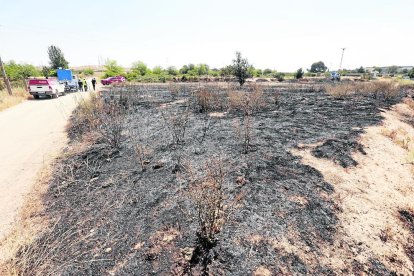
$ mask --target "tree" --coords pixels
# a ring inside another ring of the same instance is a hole
[[[153,74],[157,75],[161,75],[163,72],[163,68],[160,66],[155,66],[152,71],[153,73]]]
[[[199,76],[206,75],[207,75],[209,70],[209,66],[206,64],[199,64],[196,68],[197,72]]]
[[[214,77],[218,77],[220,74],[220,70],[216,68],[212,68],[214,69],[210,69],[208,74]]]
[[[189,70],[188,66],[187,65],[183,65],[183,66],[179,71],[180,74],[187,74]]]
[[[315,73],[322,73],[326,71],[327,69],[327,68],[324,63],[325,62],[320,61],[318,62],[316,62],[311,65],[311,67],[310,72]]]
[[[87,68],[83,70],[83,74],[86,76],[90,76],[94,74],[94,70],[91,68]]]
[[[264,68],[263,75],[268,76],[266,75],[271,75],[272,74],[272,70],[268,68],[266,68],[265,70]]]
[[[365,69],[361,66],[361,67],[357,69],[357,73],[365,73]]]
[[[250,65],[248,69],[249,78],[250,77],[252,77],[256,76],[256,68],[255,70],[254,66]]]
[[[50,70],[50,68],[46,66],[43,66],[41,72],[44,77],[49,77],[51,75]]]
[[[178,69],[177,71],[176,67],[172,66],[169,66],[167,69],[167,74],[173,76],[179,75],[178,74]]]
[[[248,60],[245,58],[243,58],[240,52],[236,52],[236,57],[233,61],[233,73],[234,75],[237,79],[241,87],[245,82],[246,80],[249,76],[249,71],[248,73],[249,65]]]
[[[304,74],[304,70],[303,72],[302,68],[300,68],[296,71],[295,75],[295,79],[302,79]]]
[[[104,75],[105,78],[108,77],[116,76],[125,75],[125,72],[123,68],[117,64],[117,61],[113,60],[107,60],[105,65],[104,68],[105,68]]]
[[[275,78],[280,82],[282,82],[284,79],[285,75],[284,73],[275,71],[273,74],[274,79]]]
[[[145,76],[148,72],[149,71],[147,66],[144,62],[140,61],[133,63],[133,64],[131,69],[134,74],[141,76]]]
[[[374,67],[374,69],[372,70],[379,72],[377,73],[382,73],[382,68],[380,67]]]
[[[48,49],[48,53],[50,61],[49,61],[51,69],[55,69],[56,70],[60,68],[64,68],[62,69],[68,68],[68,64],[69,64],[64,57],[63,52],[57,46],[51,45]]]
[[[408,76],[412,79],[414,78],[414,68],[413,68],[408,72]]]
[[[10,63],[4,64],[4,67],[8,78],[13,81],[27,79],[28,77],[32,77],[39,76],[40,72],[32,65],[28,64],[18,64],[13,61],[8,62]]]
[[[395,66],[392,66],[388,67],[388,73],[391,74],[396,74],[398,71],[398,67],[394,65]]]
[[[220,69],[220,75],[223,77],[227,77],[233,75],[233,66],[229,65],[225,67]]]

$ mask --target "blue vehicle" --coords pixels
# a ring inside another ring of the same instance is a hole
[[[340,81],[341,77],[342,76],[338,73],[340,72],[337,72],[333,71],[332,73],[331,71],[331,75],[330,79],[333,81]]]
[[[71,70],[69,69],[58,69],[57,71],[58,81],[65,84],[65,92],[68,92],[72,91],[77,92],[79,89],[78,84],[78,80],[77,80],[75,75],[73,75]]]

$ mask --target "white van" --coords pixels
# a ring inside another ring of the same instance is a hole
[[[56,79],[30,79],[28,84],[28,88],[29,92],[35,99],[39,99],[40,96],[48,96],[52,98],[56,98],[60,96],[61,95],[65,95],[65,85],[61,83]]]

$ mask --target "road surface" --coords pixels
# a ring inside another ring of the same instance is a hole
[[[69,93],[56,99],[51,99],[29,100],[23,103],[1,112],[0,113],[0,240],[8,233],[18,213],[24,202],[24,197],[31,189],[36,180],[37,174],[46,163],[58,155],[59,151],[64,147],[67,141],[65,130],[69,117],[79,101],[87,95],[86,92]]]

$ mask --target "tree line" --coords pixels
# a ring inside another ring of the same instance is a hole
[[[236,52],[235,57],[230,65],[220,68],[211,68],[206,64],[189,64],[183,65],[180,69],[173,66],[165,67],[157,66],[150,68],[142,61],[133,62],[131,69],[127,71],[114,60],[108,60],[104,66],[104,73],[103,77],[108,77],[121,75],[125,77],[130,81],[155,82],[164,82],[170,80],[192,81],[204,77],[211,77],[236,78],[242,86],[247,78],[255,77],[272,78],[282,81],[287,77],[299,79],[305,76],[314,76],[323,74],[329,71],[323,61],[314,62],[308,70],[307,68],[307,73],[301,68],[294,72],[280,72],[268,68],[264,69],[255,68],[240,52]],[[61,49],[54,45],[50,45],[47,51],[49,58],[49,66],[44,66],[40,69],[30,64],[21,64],[11,61],[5,64],[5,69],[11,81],[17,81],[26,79],[32,77],[44,76],[45,77],[56,76],[57,69],[62,68],[69,68],[69,63],[66,59]],[[355,73],[365,73],[365,69],[362,66],[354,70],[341,70],[342,73],[352,72]],[[85,75],[93,75],[94,71],[90,68],[76,72]],[[410,71],[402,72],[414,79],[414,68]],[[395,66],[391,66],[388,71],[396,73],[398,68]],[[381,68],[376,68],[377,71],[381,72]]]

